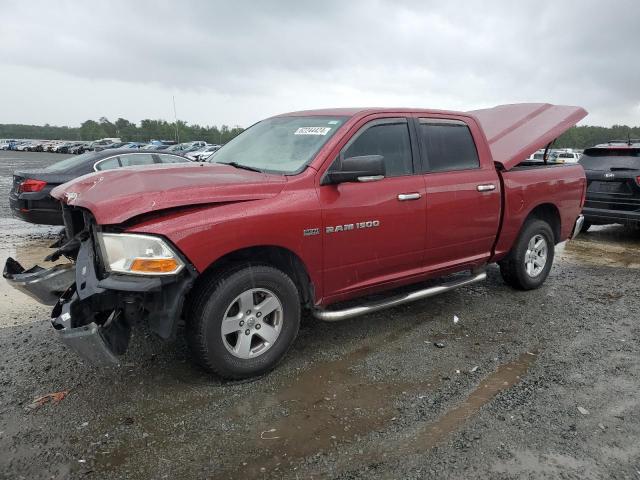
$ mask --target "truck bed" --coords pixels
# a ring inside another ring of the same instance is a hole
[[[494,251],[493,261],[497,261],[504,257],[512,247],[525,220],[534,207],[558,216],[560,220],[560,228],[556,233],[556,243],[567,240],[571,235],[575,221],[581,212],[585,194],[585,180],[583,167],[577,164],[571,164],[533,165],[521,164],[508,171],[498,171],[502,184],[503,206],[501,227]]]

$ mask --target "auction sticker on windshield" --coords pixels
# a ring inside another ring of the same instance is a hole
[[[300,127],[293,133],[296,135],[319,135],[323,136],[327,134],[331,129],[331,127]]]

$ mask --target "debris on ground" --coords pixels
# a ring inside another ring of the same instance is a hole
[[[458,324],[459,322],[459,317],[456,315],[454,315],[453,318],[453,322],[454,324]]]
[[[261,439],[266,440],[278,439],[281,437],[277,436],[264,436],[265,434],[277,432],[276,431],[275,427],[266,431],[261,432],[260,437]]]
[[[583,415],[589,415],[589,411],[586,409],[580,406],[577,407],[577,408],[579,412]]]
[[[66,390],[62,391],[50,393],[45,395],[35,398],[33,402],[26,407],[30,410],[35,410],[39,408],[45,404],[51,401],[51,403],[56,404],[60,403],[65,397],[69,394],[70,390]]]
[[[475,366],[468,372],[473,373],[474,373],[478,370],[479,366]]]
[[[436,346],[438,348],[444,348],[445,346],[446,345],[442,342],[434,342],[434,346]]]

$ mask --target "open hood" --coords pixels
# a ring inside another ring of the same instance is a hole
[[[52,190],[52,196],[70,205],[85,208],[91,211],[98,224],[118,224],[141,214],[171,208],[212,203],[254,200],[269,198],[280,192],[286,182],[285,177],[254,172],[220,164],[181,163],[151,167],[115,169],[86,175],[64,184]]]
[[[574,125],[587,115],[587,111],[580,107],[537,103],[524,103],[502,105],[492,108],[467,112],[478,121],[487,139],[494,162],[501,164],[505,170],[509,170],[517,165],[539,149],[543,148],[552,141]]]

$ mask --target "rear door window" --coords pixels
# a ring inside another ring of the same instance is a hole
[[[462,170],[479,168],[479,158],[473,138],[468,126],[463,121],[444,119],[430,119],[420,118],[419,123],[419,132],[421,139],[423,161],[428,171],[433,172]]]
[[[104,170],[108,170],[118,168],[122,165],[120,165],[119,157],[113,157],[108,159],[97,162],[95,166],[96,169],[101,171]]]
[[[158,157],[159,163],[184,163],[188,161],[188,160],[183,157],[167,154],[156,154],[157,159]]]
[[[124,167],[150,165],[155,164],[154,159],[152,154],[126,154],[120,156],[120,160],[122,167]]]

